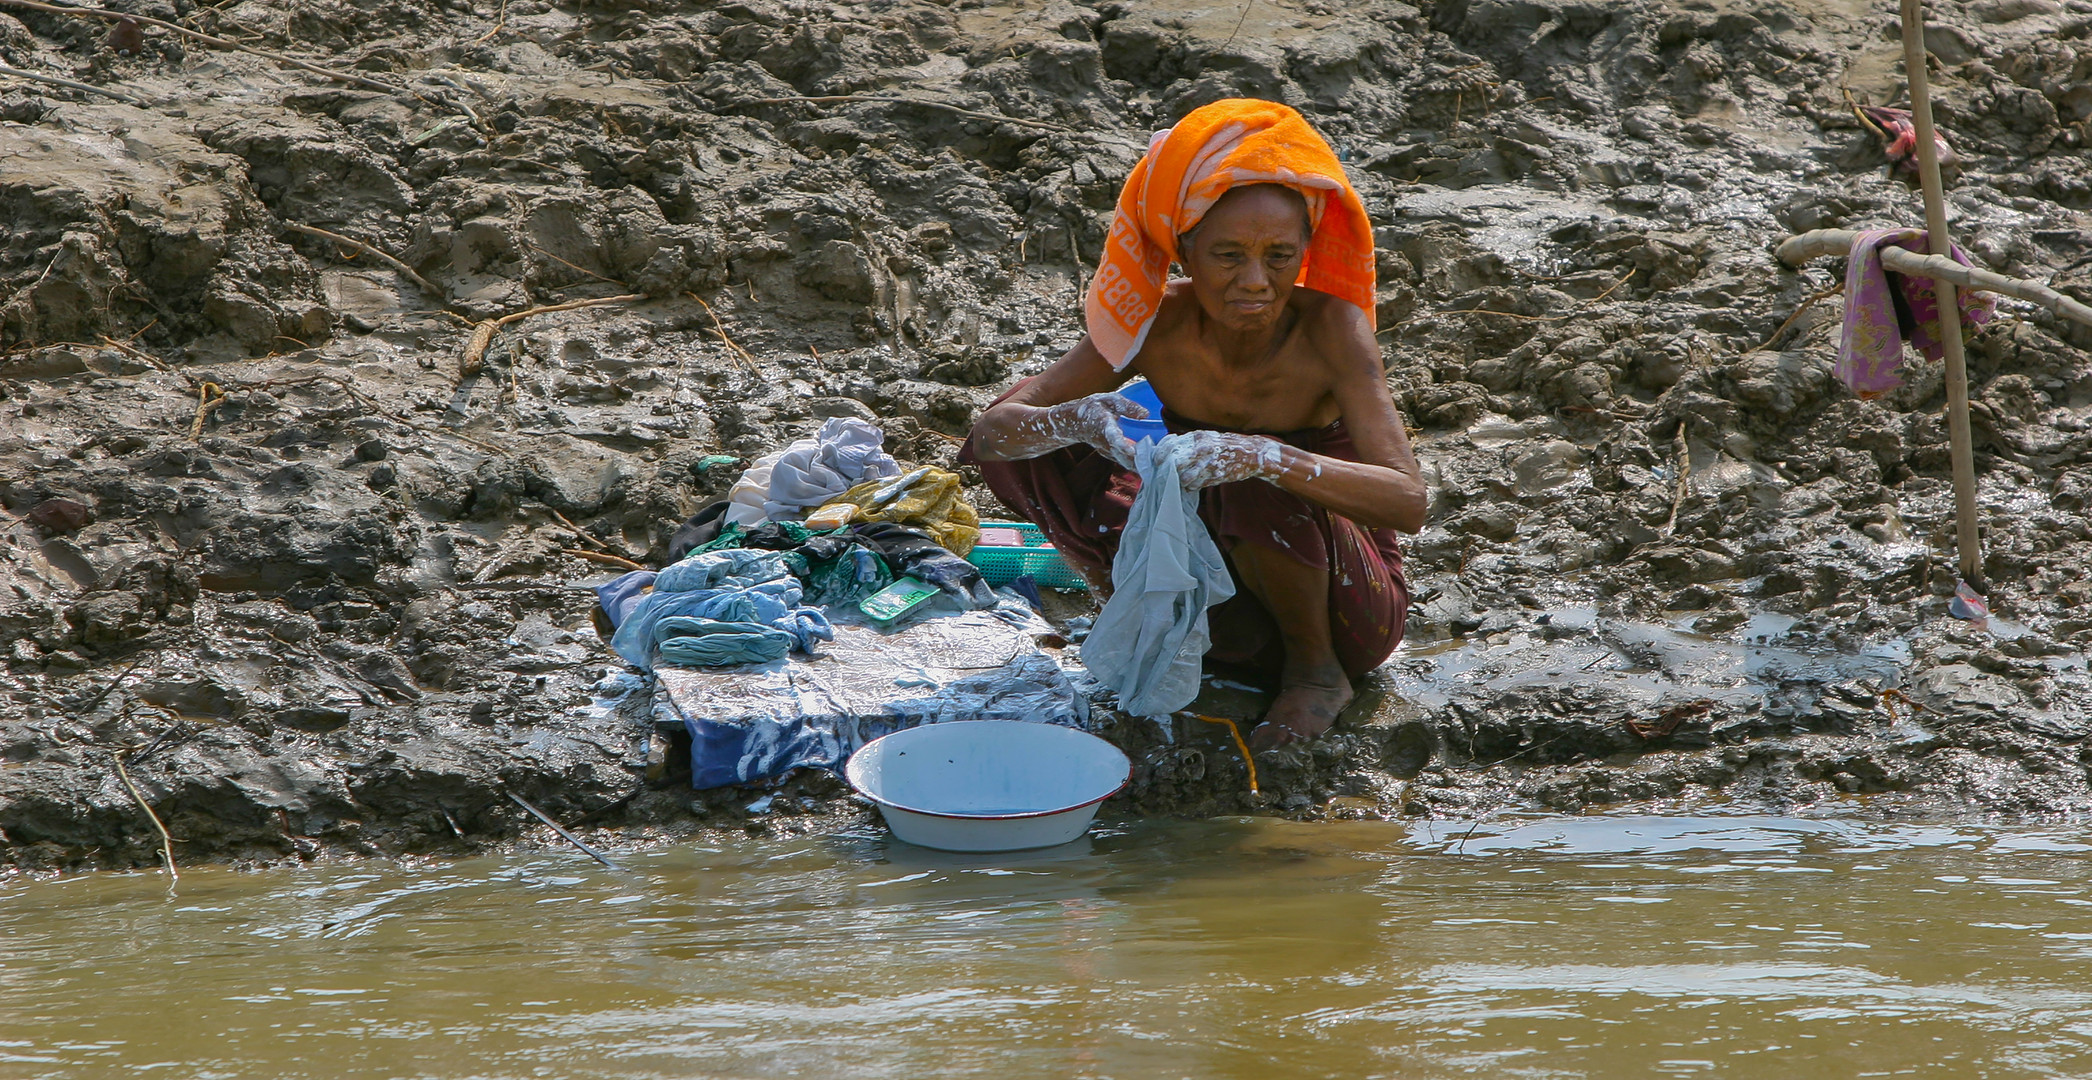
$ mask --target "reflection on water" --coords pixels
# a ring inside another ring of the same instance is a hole
[[[1592,817],[1425,824],[1237,822],[1134,823],[1052,852],[999,856],[940,855],[865,835],[673,850],[631,859],[628,875],[562,856],[255,873],[189,870],[174,901],[155,875],[110,875],[0,886],[0,1076],[491,1077],[1107,1077],[2054,1076],[2092,1073],[2092,847],[2076,828],[1879,825],[1771,817]]]

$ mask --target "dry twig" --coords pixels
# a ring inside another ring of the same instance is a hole
[[[144,108],[146,102],[131,95],[67,79],[30,72],[0,64],[0,74],[44,84],[103,96]]]
[[[1742,354],[1747,356],[1763,350],[1771,346],[1811,307],[1817,302],[1832,295],[1843,292],[1845,284],[1841,281],[1804,299],[1792,314],[1763,342]]]
[[[605,551],[613,551],[613,546],[603,541],[578,525],[568,518],[561,512],[547,504],[544,508],[554,517],[574,533],[595,547]]]
[[[1191,713],[1192,717],[1202,721],[1226,726],[1247,768],[1249,788],[1252,795],[1259,795],[1260,793],[1253,757],[1241,735],[1238,725],[1232,719],[1208,716],[1201,714]]]
[[[598,564],[617,567],[628,570],[645,570],[649,568],[633,560],[612,554],[575,549],[561,549],[563,554]]]
[[[759,369],[753,357],[728,335],[721,319],[709,303],[692,291],[685,293],[701,305],[711,319],[718,335],[731,351],[748,369],[752,373],[758,373]]]
[[[220,387],[214,382],[205,382],[199,388],[198,394],[199,398],[190,434],[193,441],[200,441],[202,430],[210,412],[226,400],[226,396]]]
[[[487,350],[491,346],[495,333],[502,327],[538,315],[640,300],[645,296],[635,293],[615,296],[574,301],[558,304],[538,306],[478,323],[468,341],[460,362],[460,379],[468,378],[482,370]]]
[[[385,263],[413,283],[427,294],[440,300],[448,300],[447,293],[430,282],[404,262],[370,244],[326,230],[303,224],[286,222],[286,227],[294,231],[326,239],[370,255]]]
[[[126,752],[115,752],[112,756],[121,781],[138,806],[153,823],[162,840],[161,850],[165,867],[169,875],[169,888],[171,892],[180,879],[173,855],[171,835],[163,822],[148,803],[128,772],[123,760]]]
[[[1536,316],[1510,312],[1505,312],[1482,308],[1472,309],[1452,309],[1438,314],[1486,314],[1526,321],[1542,322],[1559,321],[1577,317],[1581,312],[1550,316]],[[1631,268],[1621,277],[1599,294],[1580,303],[1579,307],[1592,305],[1604,300],[1635,275],[1637,269]]]

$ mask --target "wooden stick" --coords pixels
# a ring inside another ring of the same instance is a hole
[[[617,567],[628,570],[645,570],[649,568],[637,562],[617,555],[576,549],[561,549],[563,554],[599,564]]]
[[[558,304],[538,306],[478,323],[469,339],[461,360],[460,378],[468,378],[483,369],[485,353],[491,345],[496,331],[502,327],[533,316],[644,299],[644,295],[635,293],[615,296],[574,301]]]
[[[124,763],[124,752],[111,754],[120,779],[136,803],[151,821],[160,835],[162,841],[161,850],[165,867],[169,875],[169,885],[170,893],[180,877],[173,857],[171,835],[163,822],[145,799],[142,793],[132,779]]]
[[[623,873],[626,869],[589,845],[579,839],[539,809],[513,792],[505,792],[509,798],[552,829],[562,838],[606,867]]]
[[[721,319],[709,303],[692,291],[685,294],[700,304],[711,318],[717,333],[730,350],[744,365],[752,373],[759,373],[758,367],[753,357],[728,335]]]
[[[210,412],[225,401],[225,396],[221,388],[214,382],[204,382],[199,389],[199,402],[195,412],[191,433],[192,441],[199,441],[205,423]]]
[[[326,239],[352,248],[372,256],[383,262],[405,277],[430,296],[447,301],[447,293],[434,285],[402,261],[371,245],[334,232],[303,224],[286,222],[285,227],[293,231]]]
[[[1845,284],[1841,281],[1831,286],[1817,292],[1804,299],[1790,316],[1761,344],[1740,355],[1747,356],[1768,348],[1776,341],[1812,306],[1818,301],[1843,291]]]
[[[901,98],[865,95],[832,95],[811,97],[799,96],[740,100],[726,103],[730,105],[753,105],[875,103],[916,105],[945,111],[964,117],[1000,123],[1007,123],[1072,134],[1074,130],[1059,124],[968,110],[940,102],[918,98]]]
[[[1950,449],[1957,519],[1957,546],[1962,580],[1980,591],[1984,589],[1969,413],[1966,365],[1958,300],[1953,282],[1940,280],[1935,285],[1944,351]],[[1944,257],[1951,252],[1930,98],[1921,0],[1901,0],[1902,36],[1931,252]]]
[[[548,512],[570,530],[596,548],[603,551],[614,551],[614,546],[602,540],[581,527],[555,508],[547,504],[543,504]]]
[[[2042,283],[2005,276],[1961,264],[1944,255],[1923,255],[1900,248],[1883,246],[1877,251],[1885,267],[1898,273],[1946,281],[1962,288],[2004,295],[2041,305],[2060,317],[2092,326],[2092,308]],[[1784,263],[1796,267],[1820,255],[1848,255],[1859,234],[1856,230],[1822,229],[1791,236],[1777,247],[1776,256]]]
[[[24,71],[7,65],[0,65],[0,74],[40,83],[108,97],[142,108],[146,102],[131,95],[71,80]]]

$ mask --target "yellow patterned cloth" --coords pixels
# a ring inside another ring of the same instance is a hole
[[[961,480],[955,473],[935,468],[924,468],[900,477],[869,481],[852,488],[824,505],[853,504],[858,508],[849,518],[852,524],[887,522],[924,529],[942,546],[963,558],[979,542],[979,520],[976,510],[961,495]],[[900,492],[880,505],[872,505],[879,496],[897,485],[905,485]]]

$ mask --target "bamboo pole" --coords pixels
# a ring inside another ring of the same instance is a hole
[[[1987,292],[2037,303],[2061,317],[2092,327],[2092,308],[2042,283],[2006,276],[1960,264],[1943,255],[1923,255],[1901,248],[1884,246],[1877,251],[1885,268],[1900,273],[1949,282],[1965,290]],[[1798,267],[1816,257],[1827,255],[1847,256],[1860,233],[1852,229],[1817,229],[1790,237],[1777,246],[1776,255],[1786,265]]]
[[[1957,522],[1957,549],[1962,580],[1980,592],[1984,589],[1976,500],[1976,480],[1973,465],[1965,353],[1955,284],[1935,279],[1944,352],[1949,438]],[[1922,0],[1901,0],[1902,37],[1931,254],[1946,256],[1951,251],[1929,92]]]

